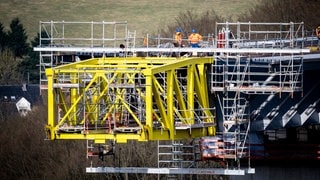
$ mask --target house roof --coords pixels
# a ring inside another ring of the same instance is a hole
[[[33,105],[34,104],[41,102],[40,89],[39,85],[0,85],[0,103],[5,102],[12,102],[16,103],[18,101],[23,97]]]
[[[21,98],[20,99],[16,104],[16,106],[19,112],[21,110],[26,110],[31,111],[31,105],[29,101],[28,101],[23,97]]]

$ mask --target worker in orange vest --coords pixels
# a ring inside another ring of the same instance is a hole
[[[320,25],[318,25],[315,31],[316,35],[318,39],[317,50],[319,50],[320,44]]]
[[[175,39],[174,43],[175,47],[181,47],[182,45],[182,32],[181,28],[177,28],[176,30]]]
[[[194,29],[192,29],[192,34],[190,34],[188,38],[189,44],[190,44],[192,48],[198,48],[199,46],[199,42],[202,41],[202,36],[200,34],[196,33],[196,30]]]

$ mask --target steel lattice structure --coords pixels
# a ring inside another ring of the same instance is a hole
[[[48,139],[93,139],[97,142],[103,142],[107,139],[125,143],[128,139],[140,140],[138,141],[181,139],[214,135],[215,131],[214,117],[209,104],[207,79],[206,74],[207,64],[211,64],[214,58],[188,58],[178,60],[174,58],[94,58],[91,59],[46,70],[48,81],[48,123],[46,127],[48,133]]]

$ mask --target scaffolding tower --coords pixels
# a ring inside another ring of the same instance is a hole
[[[216,41],[217,48],[226,49],[235,49],[235,52],[218,52],[214,54],[215,60],[212,65],[211,84],[211,91],[217,95],[217,112],[222,119],[218,126],[218,130],[221,134],[220,138],[223,143],[224,154],[223,157],[227,159],[235,159],[247,156],[247,143],[251,117],[250,106],[249,101],[251,96],[256,96],[268,94],[273,95],[287,93],[302,92],[303,88],[303,61],[302,54],[298,54],[291,52],[279,53],[274,50],[279,49],[302,49],[304,46],[304,32],[303,23],[243,23],[239,22],[235,23],[226,23],[216,23],[216,32],[217,36]],[[242,52],[239,50],[249,48],[253,50],[250,52]],[[259,52],[255,50],[258,48],[263,48],[265,52]],[[225,148],[227,143],[229,148]]]

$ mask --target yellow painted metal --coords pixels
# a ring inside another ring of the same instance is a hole
[[[71,93],[70,95],[71,105],[76,104],[77,100],[77,92],[78,94],[77,90],[79,89],[74,88],[70,88],[70,93]],[[75,115],[77,111],[77,106],[72,106],[71,111],[72,117],[70,119],[71,122],[68,124],[76,125],[76,120],[77,116]],[[71,73],[73,74],[70,74],[70,80],[72,84],[76,84],[77,82],[77,77],[75,73]]]
[[[55,139],[55,133],[54,135],[55,129],[54,131],[55,125],[54,121],[56,117],[54,100],[53,85],[53,73],[52,69],[47,69],[46,71],[46,75],[48,79],[48,95],[47,93],[48,101],[48,118],[46,128],[47,132],[47,138],[50,139]]]
[[[168,123],[168,127],[170,135],[170,139],[174,139],[175,127],[175,123],[173,106],[174,102],[173,95],[174,97],[173,80],[173,70],[169,70],[167,73],[167,93],[165,99],[166,97],[166,101],[167,109],[166,107],[167,113],[167,118],[169,122]]]
[[[113,140],[119,143],[124,143],[128,140],[146,141],[156,140],[184,139],[212,135],[215,133],[215,124],[213,115],[209,102],[206,72],[206,65],[213,62],[212,58],[204,57],[179,59],[173,58],[141,58],[135,57],[117,58],[95,58],[48,69],[46,71],[48,82],[48,121],[46,128],[48,139],[89,139],[101,144],[107,140]]]
[[[188,78],[187,85],[187,101],[188,107],[187,107],[189,115],[187,120],[188,124],[194,124],[194,112],[193,114],[194,108],[194,82],[195,78],[194,77],[196,73],[194,75],[193,73],[195,69],[194,64],[192,64],[188,67],[187,72],[187,80]]]

